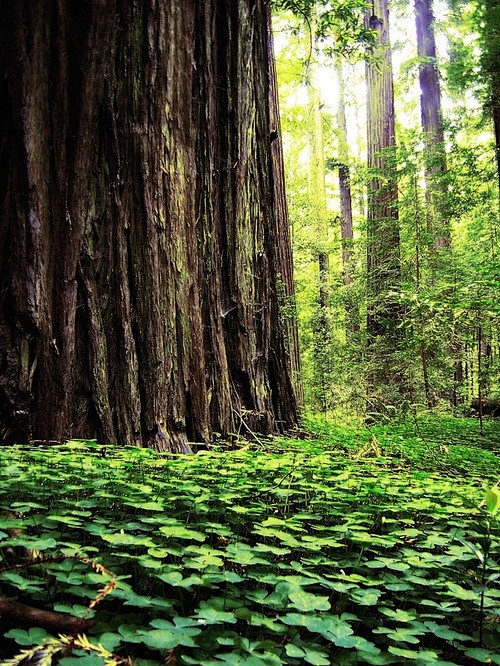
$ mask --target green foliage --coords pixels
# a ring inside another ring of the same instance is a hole
[[[89,441],[56,447],[2,448],[0,542],[4,563],[0,577],[0,593],[23,602],[83,617],[92,604],[93,628],[60,664],[119,663],[120,655],[133,657],[139,666],[158,666],[163,663],[237,665],[464,663],[464,659],[494,658],[494,641],[498,639],[498,488],[493,485],[498,479],[498,425],[488,422],[481,437],[477,422],[419,419],[413,423],[352,430],[317,423],[318,438],[304,441],[275,439],[254,447],[188,456],[167,456],[136,448],[100,447]],[[0,642],[0,656],[6,659],[21,651],[60,644],[42,630],[12,627]],[[26,553],[35,550],[47,561],[32,561]]]
[[[374,32],[364,27],[363,15],[369,5],[365,0],[343,0],[342,2],[332,3],[327,0],[273,0],[274,9],[283,12],[288,12],[294,17],[291,23],[291,29],[296,35],[305,27],[311,30],[311,21],[315,26],[315,35],[322,44],[322,48],[330,55],[337,53],[351,56],[374,44]]]

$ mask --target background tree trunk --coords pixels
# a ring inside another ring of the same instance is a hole
[[[330,260],[328,250],[328,217],[324,144],[322,106],[318,76],[316,22],[314,15],[311,19],[310,35],[306,35],[311,44],[311,52],[307,64],[308,87],[308,104],[311,116],[310,133],[310,154],[309,189],[316,237],[312,248],[317,262],[318,287],[314,325],[315,338],[314,347],[314,373],[318,399],[322,412],[326,414],[331,406],[331,351],[330,347],[331,333],[329,320],[330,282]]]
[[[485,0],[481,7],[481,16],[483,24],[482,44],[483,46],[482,67],[489,84],[489,96],[488,105],[492,116],[495,142],[495,151],[497,166],[497,173],[500,192],[500,0]]]
[[[451,242],[450,234],[449,213],[446,209],[446,184],[443,177],[446,172],[446,160],[439,75],[436,60],[436,49],[433,25],[434,21],[431,0],[415,0],[415,17],[419,63],[419,80],[421,93],[420,102],[422,129],[424,133],[426,196],[428,226],[434,248],[450,248]]]
[[[212,432],[233,433],[244,423],[253,430],[268,432],[296,425],[297,412],[289,352],[278,301],[278,281],[291,296],[289,239],[285,213],[275,214],[282,176],[271,145],[271,115],[267,100],[273,98],[266,1],[173,0],[161,4],[150,0],[95,0],[70,4],[55,0],[4,2],[0,30],[0,263],[0,437],[5,441],[83,437],[183,451],[188,440],[209,440]]]
[[[340,206],[340,219],[342,251],[343,283],[345,288],[344,295],[344,303],[346,314],[346,334],[348,338],[359,332],[360,328],[358,304],[353,294],[352,287],[354,280],[353,274],[355,269],[352,199],[350,181],[350,169],[349,165],[350,159],[348,145],[346,110],[345,99],[345,88],[342,63],[340,56],[336,56],[335,65],[338,87],[337,127],[338,141],[338,159]]]

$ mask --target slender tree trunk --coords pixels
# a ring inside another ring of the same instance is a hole
[[[497,74],[494,81],[492,81],[492,90],[491,95],[492,113],[495,141],[495,152],[497,167],[497,174],[499,186],[499,193],[500,191],[500,74]]]
[[[317,78],[316,63],[311,59],[309,66],[310,83],[309,88],[309,101],[312,115],[311,136],[311,159],[310,182],[311,201],[314,207],[315,222],[319,274],[319,301],[321,307],[326,307],[328,298],[328,284],[329,262],[328,253],[325,247],[328,241],[328,221],[325,166],[323,131],[323,119],[321,111],[321,101]]]
[[[378,404],[393,403],[400,398],[402,375],[401,359],[397,360],[401,337],[400,323],[402,315],[401,307],[393,295],[399,291],[401,278],[398,200],[395,155],[395,129],[394,94],[387,0],[374,0],[371,13],[366,20],[367,26],[376,31],[377,41],[374,56],[367,59],[366,74],[368,92],[367,107],[367,142],[368,166],[371,176],[368,187],[367,246],[367,292],[368,302],[367,331],[369,358],[368,389],[376,410]]]
[[[338,152],[341,234],[342,250],[343,282],[346,289],[345,303],[346,317],[346,331],[348,336],[360,330],[358,305],[349,289],[354,281],[353,275],[354,269],[354,246],[352,199],[351,193],[348,144],[344,79],[341,59],[337,58],[335,65],[339,90],[337,114]]]
[[[478,324],[477,329],[477,364],[478,386],[478,410],[479,416],[480,428],[481,434],[483,431],[483,396],[484,398],[483,384],[482,352],[483,339],[482,336],[482,328],[481,324]]]
[[[265,100],[276,99],[269,45],[267,1],[172,0],[160,4],[150,0],[91,0],[71,4],[58,0],[3,2],[0,26],[0,264],[0,438],[6,441],[83,437],[183,451],[188,440],[209,440],[212,432],[234,433],[243,418],[250,429],[267,432],[292,426],[298,421],[290,355],[278,301],[278,281],[291,293],[290,252],[285,210],[275,205],[282,200],[282,166],[269,136],[277,113]]]
[[[315,54],[313,52],[308,63],[309,87],[309,103],[312,119],[310,135],[310,152],[311,156],[310,177],[310,197],[315,223],[315,251],[318,267],[318,305],[315,318],[315,335],[314,350],[315,372],[322,411],[326,413],[330,402],[328,398],[329,389],[330,359],[330,328],[328,318],[330,292],[329,285],[329,258],[327,246],[328,240],[328,220],[323,129],[323,120]],[[311,28],[313,49],[317,47],[313,19]]]
[[[415,283],[414,287],[415,293],[419,295],[422,289],[422,270],[421,266],[422,246],[422,221],[424,217],[422,214],[422,208],[420,204],[419,189],[419,174],[416,170],[412,182],[412,196],[415,208],[414,215],[415,255]],[[421,362],[423,385],[426,403],[428,409],[432,409],[434,400],[433,400],[429,376],[429,371],[428,346],[425,341],[425,326],[426,322],[423,316],[419,314],[417,322],[418,322],[419,352]]]
[[[419,78],[421,93],[420,102],[422,127],[424,134],[426,194],[428,227],[434,248],[449,248],[451,244],[449,218],[446,209],[446,184],[443,177],[446,172],[446,161],[439,76],[436,60],[436,49],[433,25],[432,0],[415,0],[415,15],[417,39],[417,50],[420,61],[419,68]]]
[[[436,48],[434,32],[434,18],[432,10],[432,0],[415,0],[415,15],[418,55],[420,59],[419,69],[421,117],[424,136],[424,146],[427,218],[427,225],[431,240],[431,252],[430,259],[431,279],[435,280],[439,268],[443,266],[443,260],[450,254],[451,242],[449,199],[447,192],[446,174],[447,168],[440,86],[436,57]],[[460,360],[456,360],[450,402],[454,407],[459,393],[459,379],[461,375]],[[460,355],[460,345],[454,345],[450,351],[456,359]],[[445,298],[451,294],[445,292],[440,295]],[[448,337],[450,331],[443,331],[444,337]]]

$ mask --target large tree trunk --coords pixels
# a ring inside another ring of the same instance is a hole
[[[369,356],[368,388],[373,402],[372,409],[378,409],[377,403],[393,403],[400,398],[402,372],[401,359],[397,358],[400,350],[401,330],[399,326],[402,315],[401,307],[395,295],[399,292],[401,278],[400,245],[395,143],[394,93],[389,25],[389,13],[387,0],[375,0],[372,6],[372,14],[366,16],[366,26],[376,31],[377,43],[373,58],[368,58],[366,64],[367,96],[367,155],[368,167],[371,175],[368,186],[367,245],[367,294],[368,298],[367,337]]]
[[[3,2],[0,29],[0,261],[0,438],[6,441],[82,437],[184,451],[188,440],[209,440],[213,431],[227,434],[243,427],[266,432],[295,426],[297,416],[289,352],[278,300],[278,282],[291,295],[289,238],[284,209],[274,210],[282,177],[270,141],[272,118],[267,100],[274,98],[268,37],[267,0],[169,0],[89,0],[70,4],[56,0]]]

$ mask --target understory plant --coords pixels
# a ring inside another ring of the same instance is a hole
[[[41,646],[53,646],[54,654],[43,663],[88,666],[133,662],[140,666],[167,664],[234,666],[389,664],[461,664],[498,663],[499,609],[498,460],[493,452],[447,440],[444,425],[433,438],[430,425],[420,434],[392,430],[326,431],[320,439],[298,440],[271,439],[189,456],[161,455],[146,449],[103,447],[92,442],[72,441],[63,446],[3,448],[0,472],[0,546],[4,562],[0,576],[0,596],[88,621],[85,635],[58,637],[47,630],[1,621],[0,664],[32,663]],[[465,453],[457,458],[454,448],[471,450],[467,476],[462,471]],[[436,469],[426,459],[423,450],[435,457]]]

